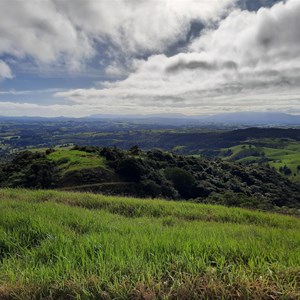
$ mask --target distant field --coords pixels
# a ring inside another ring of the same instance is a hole
[[[0,194],[0,299],[300,299],[300,220],[296,218],[239,209],[159,200],[145,200],[87,194],[50,191],[33,191],[18,189],[1,189]]]
[[[273,145],[270,141],[264,146],[252,144],[249,149],[249,144],[243,144],[232,147],[231,148],[223,149],[224,154],[228,149],[232,150],[232,154],[225,158],[229,160],[234,160],[240,162],[257,162],[261,160],[261,155],[253,156],[253,152],[258,151],[256,152],[264,153],[264,155],[268,160],[269,165],[274,166],[278,171],[282,167],[286,166],[291,169],[292,173],[289,178],[293,180],[300,181],[300,171],[297,170],[297,167],[300,166],[300,142],[291,141],[279,144],[275,141],[273,141]],[[249,151],[249,153],[246,152]],[[241,158],[238,157],[241,156]]]
[[[300,166],[300,143],[292,143],[282,148],[284,149],[277,149],[267,148],[265,149],[266,155],[266,156],[271,158],[274,161],[269,163],[277,169],[284,166],[285,165],[291,169],[293,174],[297,174],[295,175],[297,176],[293,175],[296,179],[300,181],[300,174],[299,170],[297,173],[297,166]]]

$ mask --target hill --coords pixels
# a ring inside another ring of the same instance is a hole
[[[201,124],[184,124],[178,125],[173,119],[167,118],[170,124],[164,124],[155,121],[151,122],[146,120],[142,123],[136,120],[104,119],[63,119],[53,120],[51,119],[39,120],[24,119],[0,120],[0,162],[10,158],[12,153],[21,150],[36,148],[47,148],[54,147],[59,145],[64,146],[69,145],[113,147],[114,146],[123,149],[128,149],[137,144],[142,150],[150,150],[157,148],[167,151],[171,151],[179,154],[192,155],[216,155],[221,148],[228,148],[244,143],[250,139],[292,139],[295,141],[300,141],[300,129],[284,128],[245,128],[240,125],[228,125],[212,123]]]
[[[10,162],[3,164],[0,168],[0,187],[50,188],[75,190],[118,195],[128,195],[140,197],[161,197],[169,199],[184,199],[207,203],[216,203],[231,206],[241,206],[269,210],[278,207],[288,207],[296,209],[300,209],[300,186],[281,176],[275,169],[265,166],[247,166],[218,159],[207,159],[178,155],[158,150],[146,151],[141,151],[138,147],[134,147],[127,151],[115,148],[83,147],[78,146],[70,149],[51,149],[34,152],[25,151],[20,153]]]
[[[249,140],[245,143],[222,150],[219,156],[224,158],[224,159],[250,165],[267,164],[276,168],[277,171],[291,180],[298,182],[300,181],[300,142],[287,139],[283,140],[273,139],[264,139],[260,140]]]
[[[208,121],[218,123],[225,123],[251,125],[300,125],[300,115],[292,115],[284,113],[270,112],[238,112],[236,113],[229,113],[219,114],[209,117],[205,120]]]
[[[234,208],[158,200],[148,200],[102,196],[98,195],[49,191],[32,191],[21,189],[0,189],[0,299],[7,299],[190,299],[300,299],[300,256],[300,220],[295,218]]]

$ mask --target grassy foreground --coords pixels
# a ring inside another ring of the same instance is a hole
[[[0,194],[0,299],[300,299],[300,220],[291,217],[217,206],[211,206],[180,202],[169,202],[161,200],[144,200],[52,191],[33,191],[17,189],[1,189]]]

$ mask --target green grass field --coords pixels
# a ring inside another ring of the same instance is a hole
[[[0,299],[300,299],[300,220],[292,217],[218,206],[201,205],[183,202],[174,202],[159,200],[145,200],[76,193],[70,193],[54,191],[33,191],[18,189],[1,189],[0,194]]]
[[[297,169],[297,166],[300,166],[300,143],[292,141],[283,143],[278,145],[278,142],[274,141],[266,141],[266,146],[261,146],[257,147],[253,144],[251,150],[257,150],[264,153],[266,158],[270,159],[269,164],[279,170],[280,167],[286,166],[291,169],[292,173],[289,178],[296,181],[300,181],[300,173]],[[249,144],[242,144],[229,148],[233,151],[231,156],[225,158],[231,160],[244,151],[249,149]],[[250,155],[237,160],[239,162],[245,162],[250,161],[252,162],[259,161],[260,157],[256,157]],[[224,152],[229,149],[223,149]]]
[[[277,169],[284,166],[285,165],[291,169],[293,174],[296,174],[296,176],[290,176],[293,177],[297,180],[300,181],[300,172],[297,172],[297,166],[300,166],[300,143],[298,143],[294,142],[289,144],[282,149],[265,148],[265,152],[267,157],[271,158],[273,161],[269,163]]]
[[[88,168],[98,168],[100,167],[105,168],[105,160],[104,158],[94,154],[85,152],[84,151],[65,149],[60,149],[53,152],[48,155],[49,159],[57,162],[61,161],[60,167],[63,173],[70,171],[78,170]]]

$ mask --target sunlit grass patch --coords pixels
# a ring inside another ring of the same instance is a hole
[[[148,200],[75,193],[65,193],[54,191],[33,191],[18,189],[1,189],[0,194],[0,298],[39,299],[136,299],[298,299],[300,279],[300,220],[296,218],[219,206],[209,206],[183,202],[172,202],[160,200]]]
[[[65,173],[69,171],[80,170],[86,168],[96,168],[100,167],[105,168],[105,158],[102,157],[93,153],[89,153],[82,151],[76,150],[72,150],[60,149],[49,153],[48,158],[53,161],[58,162],[61,169]]]

